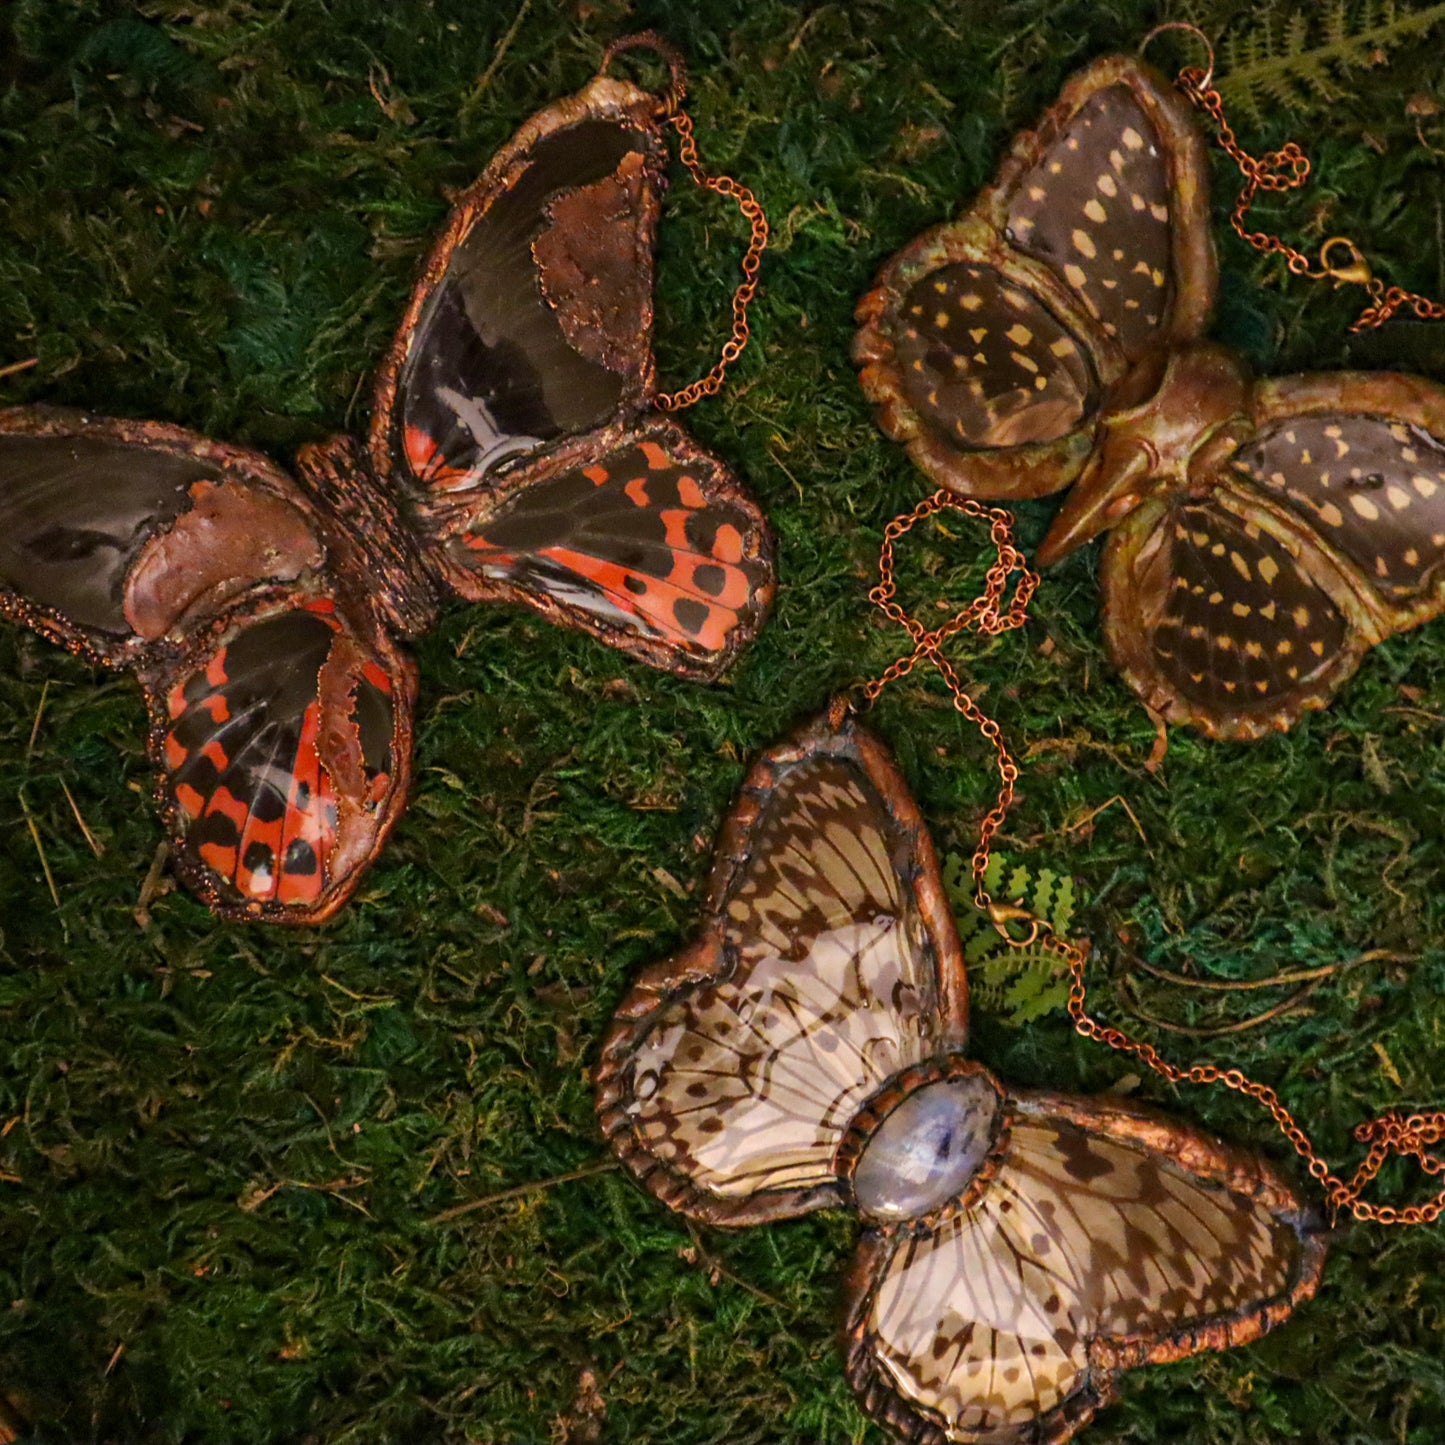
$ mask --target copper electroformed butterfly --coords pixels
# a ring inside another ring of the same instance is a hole
[[[1290,726],[1307,710],[1325,706],[1372,645],[1445,609],[1445,389],[1406,374],[1329,373],[1255,381],[1231,351],[1199,341],[1213,310],[1217,276],[1209,229],[1205,143],[1185,102],[1156,71],[1128,57],[1106,57],[1074,76],[1036,130],[1018,135],[996,179],[959,219],[923,234],[889,261],[859,307],[855,356],[881,425],[933,479],[967,497],[1043,496],[1075,483],[1037,555],[1047,565],[1111,527],[1101,566],[1104,632],[1113,658],[1140,697],[1171,721],[1193,723],[1215,737],[1250,738]]]
[[[262,455],[169,426],[29,406],[0,412],[0,610],[93,661],[137,673],[150,708],[149,746],[178,873],[221,916],[317,923],[344,902],[396,821],[407,797],[415,668],[397,644],[426,630],[443,595],[522,604],[656,666],[699,680],[716,678],[759,629],[773,590],[772,546],[761,512],[726,469],[654,408],[652,248],[667,164],[658,98],[623,81],[601,78],[530,118],[457,205],[425,268],[378,378],[368,441],[341,437],[299,453],[294,478]]]
[[[858,1211],[865,1226],[848,1284],[844,1352],[849,1378],[868,1411],[911,1442],[1063,1442],[1109,1400],[1124,1369],[1246,1342],[1281,1323],[1317,1286],[1326,1247],[1318,1223],[1268,1162],[1129,1103],[1010,1088],[965,1054],[969,995],[962,951],[927,829],[882,742],[850,718],[823,717],[758,761],[720,835],[700,936],[682,952],[645,970],[623,999],[604,1043],[596,1081],[599,1120],[615,1151],[647,1188],[669,1206],[713,1225],[746,1225],[841,1205]]]

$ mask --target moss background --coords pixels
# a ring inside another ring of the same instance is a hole
[[[704,158],[754,185],[776,226],[750,348],[725,394],[690,413],[689,426],[749,480],[780,536],[782,591],[774,622],[723,687],[684,685],[513,611],[454,608],[423,643],[415,802],[357,900],[335,924],[302,935],[218,925],[184,892],[133,911],[157,846],[137,691],[7,627],[0,644],[0,1387],[23,1396],[48,1441],[617,1441],[628,1445],[877,1440],[844,1386],[831,1328],[855,1223],[840,1213],[743,1233],[693,1232],[616,1173],[599,1172],[433,1224],[441,1210],[607,1161],[592,1121],[588,1065],[628,977],[689,933],[713,832],[751,754],[899,648],[864,600],[883,523],[922,494],[922,480],[874,428],[847,361],[852,304],[887,254],[967,201],[1073,68],[1167,18],[1190,17],[1235,41],[1222,57],[1242,138],[1256,150],[1304,138],[1318,170],[1309,191],[1262,209],[1291,238],[1350,232],[1391,279],[1445,294],[1442,36],[1385,44],[1408,5],[1359,0],[1265,10],[1248,0],[951,0],[941,3],[630,0],[14,0],[0,10],[0,363],[37,356],[0,394],[164,419],[281,453],[364,418],[368,381],[451,195],[538,106],[585,83],[609,37],[656,24],[689,53]],[[1353,959],[1295,1012],[1222,1040],[1153,1033],[1172,1056],[1237,1061],[1274,1084],[1343,1164],[1357,1117],[1445,1101],[1445,769],[1445,623],[1381,646],[1330,711],[1250,748],[1175,732],[1162,768],[1145,771],[1155,731],[1102,656],[1092,555],[1047,576],[1027,632],[959,650],[1026,764],[1006,850],[1079,879],[1082,929],[1178,972],[1244,979]],[[1438,1232],[1350,1228],[1340,1232],[1318,1299],[1258,1346],[1135,1374],[1095,1441],[1438,1441],[1445,1433],[1445,1287]],[[1215,206],[1224,282],[1216,332],[1270,371],[1343,363],[1358,296],[1290,279],[1226,233],[1234,177],[1220,160]],[[722,340],[743,227],[721,203],[678,185],[662,224],[658,353],[673,382],[704,371]],[[1125,1061],[1075,1039],[1057,1012],[1020,1030],[980,1016],[977,1054],[1016,1082],[1082,1090],[1122,1086],[1295,1165],[1265,1119],[1224,1094],[1130,1080]],[[984,753],[921,670],[877,709],[942,847],[966,852],[995,785]],[[1209,1028],[1279,1000],[1281,990],[1221,997],[1157,984],[1108,947],[1096,968],[1097,1008]],[[983,540],[953,525],[906,556],[914,597],[971,596]],[[1405,326],[1367,344],[1366,359],[1445,371],[1440,333]],[[1037,540],[1049,507],[1023,509],[1025,537]]]

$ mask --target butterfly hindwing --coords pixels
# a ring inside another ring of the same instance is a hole
[[[320,565],[325,554],[309,507],[290,479],[259,453],[215,443],[194,433],[161,424],[100,418],[58,408],[28,407],[0,411],[0,610],[95,661],[133,666],[191,617],[213,613],[255,585],[289,583]]]
[[[1359,577],[1360,591],[1375,594],[1395,628],[1409,626],[1436,615],[1445,604],[1445,389],[1416,377],[1392,374],[1340,373],[1269,380],[1257,385],[1254,406],[1256,433],[1232,457],[1233,469],[1253,482],[1269,501],[1301,518]]]
[[[1015,497],[1047,494],[1073,481],[1089,456],[1099,409],[1147,395],[1168,347],[1199,335],[1213,302],[1215,270],[1207,223],[1207,184],[1202,142],[1181,101],[1156,72],[1127,57],[1103,58],[1074,77],[1036,130],[1019,135],[994,184],[982,192],[962,218],[925,233],[891,259],[857,309],[861,327],[853,347],[864,391],[877,408],[880,423],[933,479],[969,496]]]
[[[384,638],[352,625],[330,597],[280,599],[219,623],[177,658],[142,673],[152,713],[151,740],[162,808],[172,832],[176,871],[223,916],[281,922],[319,923],[346,900],[404,807],[409,774],[414,669]]]
[[[689,949],[644,974],[624,1000],[604,1046],[597,1085],[602,1127],[630,1168],[670,1205],[715,1223],[735,1224],[785,1216],[843,1200],[834,1155],[860,1105],[894,1074],[964,1040],[966,991],[956,931],[943,899],[931,842],[891,760],[872,736],[848,719],[836,728],[824,718],[757,762],[725,827],[712,877],[704,933]]]
[[[930,1228],[874,1232],[865,1239],[851,1282],[845,1340],[849,1377],[868,1411],[916,1445],[1064,1441],[1111,1398],[1120,1370],[1247,1342],[1280,1322],[1317,1287],[1324,1241],[1289,1187],[1260,1159],[1231,1151],[1195,1131],[1121,1104],[1023,1092],[1009,1101],[1008,1141],[1002,1162],[974,1205]]]
[[[530,118],[461,199],[425,268],[395,341],[378,377],[370,444],[375,471],[422,496],[479,487],[501,470],[563,441],[643,410],[655,386],[651,348],[653,241],[666,162],[654,97],[624,82],[598,77],[577,95],[554,103]]]
[[[677,425],[660,418],[646,426],[601,438],[592,435],[554,454],[511,485],[499,484],[478,505],[459,504],[441,525],[448,579],[463,597],[520,601],[551,619],[577,626],[651,663],[686,675],[713,678],[750,641],[761,625],[772,595],[772,543],[760,510],[719,462],[696,446]]]
[[[1257,383],[1234,449],[1217,457],[1190,492],[1162,490],[1131,512],[1109,537],[1101,567],[1105,635],[1115,662],[1144,701],[1171,721],[1191,723],[1218,737],[1250,738],[1290,726],[1307,710],[1326,706],[1372,644],[1438,614],[1445,605],[1445,392],[1415,377],[1343,375],[1285,378]]]

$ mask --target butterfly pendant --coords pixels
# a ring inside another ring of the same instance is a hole
[[[657,98],[629,84],[602,76],[531,118],[460,200],[427,263],[377,381],[368,439],[340,438],[300,451],[293,476],[260,454],[168,426],[31,406],[0,411],[0,611],[92,661],[138,674],[150,712],[149,748],[176,871],[222,917],[307,924],[327,918],[349,897],[401,812],[408,792],[416,668],[398,644],[427,630],[442,597],[519,603],[662,669],[713,680],[759,630],[773,592],[772,544],[761,512],[724,466],[653,409],[653,244],[667,162]]]
[[[1100,566],[1104,633],[1113,660],[1143,701],[1170,721],[1195,725],[1216,738],[1251,739],[1292,726],[1305,711],[1325,706],[1372,645],[1445,609],[1445,389],[1407,374],[1334,372],[1256,381],[1231,351],[1199,340],[1211,317],[1218,279],[1208,227],[1208,170],[1203,138],[1185,101],[1149,66],[1118,56],[1101,59],[1072,78],[1036,130],[1018,135],[996,179],[958,220],[927,231],[891,259],[859,306],[854,355],[881,425],[932,479],[966,496],[1001,499],[1042,496],[1073,485],[1037,555],[1045,566],[1111,528]]]
[[[819,1207],[853,1207],[865,1225],[848,1284],[843,1343],[847,1373],[867,1412],[914,1443],[1064,1441],[1111,1398],[1124,1369],[1251,1341],[1283,1321],[1317,1286],[1326,1246],[1315,1220],[1269,1163],[1127,1102],[1010,1089],[965,1054],[968,1009],[965,964],[932,843],[901,775],[880,741],[852,719],[822,718],[757,761],[721,833],[700,936],[682,952],[645,970],[619,1005],[596,1074],[599,1121],[614,1150],[647,1188],[670,1207],[713,1225],[778,1221]]]

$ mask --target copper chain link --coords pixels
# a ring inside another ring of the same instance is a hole
[[[706,375],[677,391],[655,395],[654,406],[667,413],[680,411],[721,390],[728,368],[739,358],[751,338],[747,312],[758,288],[761,257],[768,244],[770,232],[766,214],[751,190],[728,175],[712,176],[699,161],[692,120],[684,108],[687,91],[686,68],[679,51],[655,32],[645,32],[615,40],[605,51],[599,73],[605,74],[616,53],[639,48],[654,50],[668,65],[671,78],[669,89],[660,104],[661,117],[677,132],[679,160],[699,187],[734,200],[750,225],[750,240],[741,265],[743,279],[735,291],[732,304],[733,325],[730,339],[724,344],[718,361]]]
[[[1256,158],[1243,149],[1225,116],[1222,97],[1213,84],[1214,57],[1212,46],[1202,31],[1185,21],[1161,25],[1144,38],[1143,46],[1165,29],[1187,30],[1203,42],[1209,54],[1209,66],[1182,68],[1176,80],[1177,88],[1215,123],[1218,143],[1236,165],[1245,181],[1229,217],[1232,228],[1241,239],[1258,251],[1283,256],[1290,273],[1313,279],[1333,279],[1337,285],[1354,284],[1363,286],[1372,298],[1350,329],[1356,333],[1377,328],[1407,306],[1422,320],[1445,319],[1445,305],[1374,276],[1369,263],[1354,241],[1345,236],[1334,236],[1322,243],[1316,260],[1269,232],[1248,229],[1245,219],[1259,191],[1281,192],[1303,187],[1311,173],[1310,161],[1296,141]],[[1344,261],[1330,259],[1343,251]]]
[[[1086,948],[1058,937],[1049,923],[1022,906],[994,901],[984,884],[994,839],[1013,803],[1019,769],[996,722],[977,706],[942,649],[947,640],[968,629],[990,637],[1022,626],[1039,579],[1016,546],[1008,512],[940,490],[886,526],[880,552],[879,581],[868,596],[890,620],[904,628],[913,641],[912,651],[894,661],[879,677],[862,685],[863,697],[874,703],[887,684],[907,675],[925,658],[938,669],[951,693],[955,709],[976,727],[995,752],[1000,781],[997,800],[982,822],[971,865],[975,902],[1010,946],[1043,948],[1063,961],[1072,979],[1067,1008],[1077,1034],[1131,1057],[1171,1083],[1218,1084],[1250,1098],[1266,1110],[1327,1195],[1332,1213],[1347,1212],[1357,1220],[1387,1225],[1433,1223],[1445,1212],[1445,1187],[1425,1203],[1399,1207],[1365,1201],[1360,1197],[1391,1155],[1410,1156],[1431,1176],[1445,1174],[1445,1158],[1428,1151],[1445,1139],[1445,1110],[1404,1116],[1393,1111],[1356,1127],[1353,1137],[1370,1148],[1349,1182],[1336,1176],[1274,1090],[1237,1070],[1206,1063],[1183,1068],[1166,1061],[1152,1045],[1097,1021],[1086,1009]],[[920,522],[945,509],[988,522],[996,554],[979,596],[934,630],[928,629],[898,602],[894,566],[896,542]],[[1018,577],[1012,597],[1005,605],[1004,596],[1015,573]],[[1022,937],[1011,930],[1014,924],[1028,929]]]

